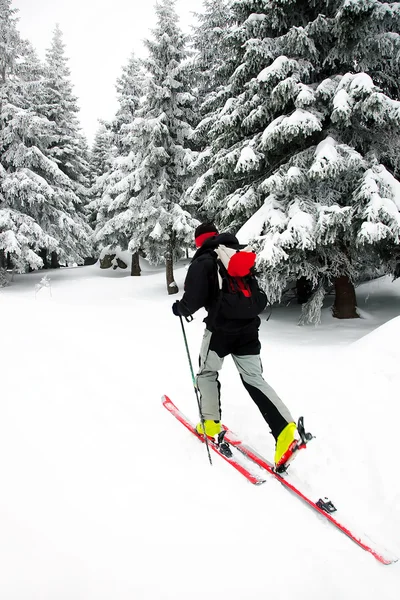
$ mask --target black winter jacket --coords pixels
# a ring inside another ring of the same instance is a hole
[[[223,233],[207,239],[195,254],[189,267],[184,286],[184,295],[178,305],[182,316],[188,316],[193,314],[202,307],[206,308],[208,315],[204,320],[208,329],[236,333],[242,330],[254,327],[258,328],[261,320],[257,317],[252,319],[232,320],[228,321],[219,315],[217,304],[219,289],[216,256],[214,249],[220,244],[237,249],[242,247],[235,236],[229,233]]]

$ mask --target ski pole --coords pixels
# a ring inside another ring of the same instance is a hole
[[[193,368],[189,349],[185,330],[182,316],[179,315],[182,331],[184,339],[187,356],[189,364],[195,393],[198,407],[201,424],[203,428],[203,433],[210,465],[212,465],[212,461],[210,451],[209,444],[207,436],[205,432],[205,425],[204,418],[202,413],[200,399]],[[193,317],[189,318],[185,317],[188,322],[193,321]]]

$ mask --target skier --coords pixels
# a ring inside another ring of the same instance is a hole
[[[207,311],[207,316],[204,321],[206,326],[200,352],[197,380],[206,435],[213,437],[218,435],[221,430],[220,384],[218,380],[218,372],[222,367],[225,356],[231,355],[240,375],[243,384],[260,411],[276,441],[275,462],[276,467],[280,467],[288,461],[297,448],[298,440],[296,425],[288,409],[274,390],[263,378],[260,354],[261,346],[258,332],[261,318],[257,317],[230,320],[219,314],[218,296],[220,287],[218,281],[218,269],[215,251],[221,244],[229,248],[237,249],[241,248],[236,237],[229,233],[220,234],[213,223],[203,223],[195,229],[195,242],[197,249],[189,267],[184,286],[184,294],[181,300],[174,303],[172,307],[175,316],[189,317],[203,306]],[[201,421],[196,427],[198,434],[204,434]]]

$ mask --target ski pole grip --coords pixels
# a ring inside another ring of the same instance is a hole
[[[190,322],[194,320],[192,315],[188,315],[190,316],[186,316],[184,317],[187,322]]]

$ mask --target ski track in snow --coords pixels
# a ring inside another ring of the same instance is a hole
[[[0,496],[0,598],[7,600],[154,600],[195,600],[220,593],[232,600],[274,597],[286,600],[305,593],[310,600],[399,599],[400,563],[385,568],[287,492],[272,478],[259,488],[250,484],[216,455],[210,468],[204,447],[161,407],[160,396],[166,392],[185,414],[196,420],[196,404],[179,323],[170,310],[176,296],[166,296],[164,271],[143,265],[143,277],[133,279],[125,272],[102,272],[98,266],[47,272],[52,286],[34,293],[43,272],[17,277],[13,286],[0,292],[2,315],[1,341]],[[320,327],[298,327],[299,307],[275,308],[268,323],[264,317],[261,328],[264,375],[283,397],[296,417],[304,413],[306,426],[317,438],[293,465],[293,471],[322,495],[327,495],[362,530],[400,556],[400,480],[397,464],[400,374],[399,370],[400,285],[383,278],[357,289],[362,320],[341,322],[334,320],[326,307]],[[261,453],[273,457],[273,438],[242,386],[230,358],[221,372],[223,420]],[[201,311],[186,329],[195,366],[203,329]],[[175,278],[181,289],[186,269],[178,266]]]

